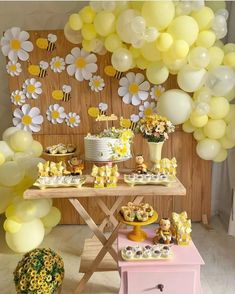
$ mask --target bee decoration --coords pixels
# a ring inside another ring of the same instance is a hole
[[[63,85],[62,88],[62,90],[54,90],[52,93],[52,95],[53,99],[58,100],[64,101],[66,102],[70,100],[71,98],[71,94],[70,94],[72,89],[70,85]]]
[[[123,76],[123,72],[120,72],[116,70],[113,66],[109,65],[107,66],[105,66],[104,71],[107,76],[117,78],[115,79],[119,79]]]
[[[48,63],[44,61],[40,61],[39,65],[29,65],[28,68],[28,72],[32,75],[42,78],[44,78],[46,76],[48,67],[49,67],[49,64]]]
[[[55,50],[56,46],[57,36],[53,34],[48,34],[47,38],[38,38],[36,41],[36,45],[41,49],[47,50],[47,51],[51,52],[51,51]]]

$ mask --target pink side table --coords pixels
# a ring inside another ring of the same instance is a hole
[[[129,245],[133,246],[138,244],[142,246],[148,244],[152,245],[152,239],[155,233],[151,230],[145,230],[148,236],[148,237],[144,242],[138,243],[128,240],[127,237],[128,230],[120,230],[118,236],[118,250],[119,254],[118,261],[118,265],[121,278],[121,282],[119,294],[158,294],[162,293],[169,294],[202,294],[200,279],[200,266],[204,264],[204,262],[193,242],[188,246],[180,246],[174,245],[172,249],[174,256],[171,260],[143,261],[123,261],[120,254],[120,250]],[[162,290],[159,289],[159,285],[163,286]]]

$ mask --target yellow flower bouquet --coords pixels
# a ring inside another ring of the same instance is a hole
[[[22,259],[18,264],[14,272],[14,280],[17,294],[54,294],[61,285],[64,277],[64,264],[62,259],[59,255],[49,248],[45,248],[41,249],[35,249],[25,254]]]
[[[139,121],[138,126],[140,133],[142,133],[143,137],[147,139],[149,143],[150,142],[156,142],[154,143],[162,142],[166,141],[168,138],[168,134],[174,132],[175,128],[171,121],[170,121],[165,117],[159,116],[161,115],[153,114],[155,115],[146,116]]]

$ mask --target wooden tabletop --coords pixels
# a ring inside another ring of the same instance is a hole
[[[168,187],[164,186],[156,185],[138,185],[131,187],[125,183],[122,179],[119,179],[117,188],[93,188],[92,184],[89,180],[82,188],[49,188],[41,190],[39,188],[33,187],[29,189],[24,192],[24,199],[50,198],[76,198],[85,197],[104,196],[108,197],[119,196],[140,196],[138,195],[147,196],[159,196],[157,195],[165,196],[171,196],[175,195],[182,196],[186,195],[186,190],[182,183],[178,179]]]

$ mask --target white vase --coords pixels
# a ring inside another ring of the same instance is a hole
[[[161,155],[162,149],[164,142],[164,141],[162,142],[157,142],[159,143],[153,142],[148,142],[149,154],[150,159],[153,164],[151,171],[155,173],[159,169],[160,165]]]

